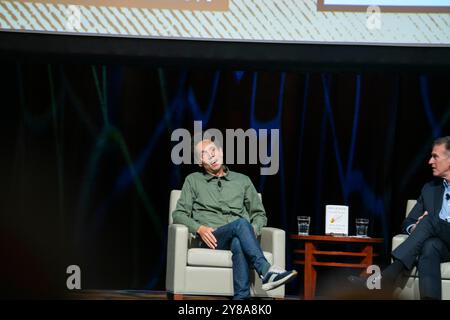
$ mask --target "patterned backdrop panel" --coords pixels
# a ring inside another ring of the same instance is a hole
[[[0,1],[0,30],[92,35],[187,39],[309,43],[349,43],[411,45],[450,45],[450,1],[396,1],[397,5],[392,7],[392,1],[369,1],[373,4],[369,8],[366,1],[320,0],[152,0],[107,1],[103,0],[41,0],[37,1]],[[423,7],[416,4],[423,3]]]

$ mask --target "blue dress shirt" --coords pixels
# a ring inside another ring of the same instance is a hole
[[[445,179],[443,180],[444,190],[442,206],[441,210],[439,214],[439,217],[443,220],[450,222],[450,185]]]

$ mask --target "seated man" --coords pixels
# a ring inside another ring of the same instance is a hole
[[[256,237],[260,234],[267,221],[265,210],[254,186],[247,176],[229,170],[223,163],[223,152],[221,147],[209,139],[204,139],[194,146],[194,155],[198,164],[203,168],[205,172],[197,172],[189,175],[185,180],[176,209],[173,213],[173,222],[186,225],[191,233],[199,235],[202,241],[201,246],[213,249],[232,250],[234,299],[238,300],[250,298],[250,288],[249,277],[250,267],[254,268],[261,277],[264,291],[274,289],[293,279],[298,272],[281,270],[275,266],[271,266],[264,256]]]
[[[439,138],[434,141],[431,156],[428,162],[431,166],[435,180],[425,184],[416,205],[402,224],[403,232],[411,235],[391,253],[395,261],[381,273],[381,287],[389,291],[393,290],[400,275],[407,270],[411,270],[417,262],[419,277],[419,287],[421,299],[441,299],[441,272],[440,263],[450,261],[450,140],[450,136]],[[350,277],[350,282],[362,284],[363,279],[355,277]]]

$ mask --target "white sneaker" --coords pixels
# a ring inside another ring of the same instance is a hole
[[[268,272],[262,278],[262,289],[268,291],[268,290],[272,290],[294,279],[298,272],[294,270],[288,271],[285,270],[275,266],[271,266]]]

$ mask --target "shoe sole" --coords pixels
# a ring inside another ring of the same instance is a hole
[[[293,271],[290,275],[284,278],[274,282],[267,283],[262,285],[262,289],[266,291],[272,290],[290,281],[296,276],[297,276],[297,272],[295,271]]]

